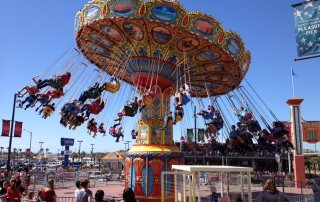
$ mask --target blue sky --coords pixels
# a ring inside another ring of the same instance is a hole
[[[320,95],[319,90],[320,58],[294,62],[296,54],[293,11],[290,5],[299,1],[277,0],[260,1],[252,0],[198,0],[194,1],[182,0],[181,2],[188,11],[202,11],[215,17],[225,29],[232,30],[239,34],[252,54],[252,63],[247,78],[267,104],[280,120],[289,120],[289,108],[284,101],[292,96],[290,70],[293,66],[296,74],[295,81],[296,96],[306,99],[302,105],[302,117],[306,120],[320,120],[320,112],[319,103]],[[0,90],[1,94],[0,105],[0,119],[10,119],[12,110],[13,94],[30,82],[32,77],[40,74],[67,50],[75,45],[73,25],[76,12],[84,7],[86,0],[49,0],[45,1],[35,0],[29,1],[12,0],[3,2],[0,8]],[[43,146],[54,152],[61,148],[60,143],[60,137],[68,137],[76,140],[83,140],[82,149],[89,153],[92,143],[95,144],[95,151],[110,151],[118,149],[124,149],[124,144],[121,142],[117,144],[112,137],[98,137],[94,139],[86,134],[85,126],[75,131],[70,131],[60,126],[58,113],[46,120],[37,115],[32,109],[26,111],[18,109],[16,113],[16,120],[23,121],[25,128],[33,132],[33,151],[39,150],[39,141],[45,141]],[[22,139],[13,138],[13,147],[25,149],[29,144],[29,135],[24,133]],[[0,146],[8,147],[8,138],[0,137]],[[180,139],[180,129],[176,126],[174,139]],[[130,140],[128,127],[125,139]],[[313,148],[313,144],[305,146]]]

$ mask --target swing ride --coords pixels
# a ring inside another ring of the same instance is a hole
[[[75,20],[75,33],[77,48],[71,50],[51,68],[40,77],[33,79],[33,83],[18,92],[21,102],[18,107],[31,108],[40,103],[36,110],[44,118],[49,118],[61,103],[65,102],[60,111],[61,117],[60,122],[62,126],[74,130],[87,122],[88,133],[94,137],[99,133],[105,136],[106,131],[118,141],[124,137],[125,118],[137,123],[131,132],[131,137],[137,141],[128,153],[126,161],[126,180],[125,185],[133,188],[138,199],[142,201],[160,201],[161,192],[160,181],[161,171],[171,171],[173,165],[184,164],[183,156],[173,141],[173,127],[178,124],[181,128],[192,125],[187,107],[194,108],[197,102],[200,107],[200,111],[191,115],[202,117],[201,122],[207,128],[197,137],[189,136],[185,138],[188,143],[210,141],[211,145],[224,144],[211,149],[221,149],[222,154],[225,150],[241,153],[254,150],[255,142],[272,147],[275,141],[279,139],[279,146],[292,147],[287,138],[288,134],[284,127],[256,93],[253,97],[246,88],[240,85],[249,69],[251,57],[240,37],[236,33],[224,30],[221,25],[215,18],[200,12],[187,12],[177,0],[153,0],[146,2],[139,0],[92,0],[77,14]],[[272,121],[278,121],[276,126],[272,126]],[[51,74],[58,75],[53,78],[48,78]],[[260,123],[267,128],[262,130]],[[171,97],[173,97],[173,105],[171,105]],[[263,107],[259,106],[258,102],[262,103]],[[270,140],[271,135],[276,140]],[[197,145],[190,145],[195,149]]]

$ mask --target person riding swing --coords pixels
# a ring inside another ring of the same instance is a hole
[[[48,117],[52,115],[52,114],[55,110],[55,103],[51,103],[53,104],[48,104],[44,105],[44,106],[39,112],[39,114],[43,113],[42,118],[46,119]]]
[[[95,137],[97,132],[97,123],[94,119],[93,117],[92,119],[90,119],[87,125],[88,132],[91,136],[91,133],[93,133],[93,137]]]
[[[102,92],[103,92],[105,88],[104,89],[104,85],[103,84],[100,88],[100,85],[97,81],[94,85],[94,86],[91,87],[87,90],[82,93],[81,94],[79,98],[79,101],[83,103],[85,103],[86,100],[91,99],[96,99],[100,97]]]
[[[67,85],[69,82],[71,77],[71,73],[69,72],[64,73],[66,74],[60,75],[58,76],[53,79],[49,79],[41,80],[37,81],[37,88],[40,89],[41,89],[47,86],[50,86],[56,89],[60,89]]]
[[[175,97],[174,100],[175,105],[174,118],[173,124],[175,124],[183,119],[184,113],[184,112],[183,108],[179,101],[179,98],[177,97]]]
[[[102,134],[104,135],[102,136],[106,136],[106,132],[104,128],[104,123],[101,123],[98,128],[98,132]]]

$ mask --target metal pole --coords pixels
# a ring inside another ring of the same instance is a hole
[[[196,121],[197,117],[196,114],[197,116],[196,111],[196,107],[194,107],[194,123],[195,137],[195,143],[197,143],[197,122]]]
[[[11,154],[12,138],[13,132],[14,122],[15,114],[16,102],[16,98],[17,94],[15,92],[14,97],[14,101],[13,106],[12,117],[11,121],[10,136],[9,142],[8,153],[7,168],[8,173],[10,170],[10,163],[11,159],[10,158]]]
[[[92,148],[91,146],[91,163],[92,161],[93,151],[94,147],[93,149],[94,144],[91,144]]]
[[[40,144],[40,150],[42,156],[43,149],[42,148],[42,144],[45,142],[39,142]],[[43,171],[43,165],[41,160],[41,171]]]
[[[82,166],[82,159],[80,155],[81,147],[81,143],[84,141],[80,140],[78,141],[79,143],[79,153],[78,151],[79,155],[80,167],[81,170]]]
[[[288,172],[291,173],[291,152],[288,151]]]
[[[132,189],[133,183],[132,181],[134,180],[132,180],[133,178],[132,174],[133,176],[133,165],[134,167],[133,160],[133,156],[131,159],[131,178],[130,182],[131,186],[130,186]],[[163,181],[162,180],[162,182],[163,182]]]
[[[30,137],[29,146],[29,153],[28,162],[28,166],[30,166],[31,162],[31,151],[32,137],[32,131],[30,131],[26,129],[23,130],[26,131],[28,134],[29,132]]]
[[[129,151],[130,143],[131,141],[126,141],[128,145],[127,151],[128,149]]]
[[[29,166],[30,168],[31,161],[31,157],[32,151],[31,153],[32,139],[32,131],[30,132],[30,136],[29,149]]]

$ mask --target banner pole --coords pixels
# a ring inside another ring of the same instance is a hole
[[[295,97],[295,93],[294,80],[294,72],[292,67],[291,71],[291,75],[292,85],[292,89],[293,97]]]
[[[12,117],[11,121],[10,136],[9,143],[8,152],[7,167],[7,171],[10,172],[11,168],[10,169],[10,164],[11,158],[10,160],[11,154],[11,150],[12,140],[14,125],[15,112],[16,104],[16,98],[17,94],[15,92],[14,97],[14,101],[13,106]]]

